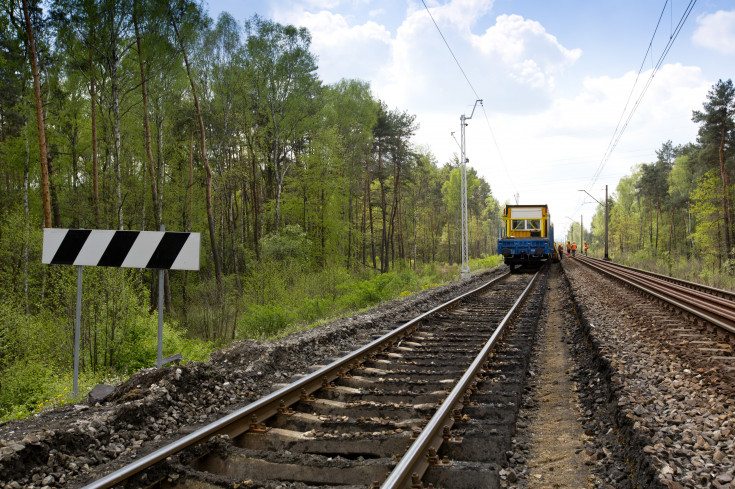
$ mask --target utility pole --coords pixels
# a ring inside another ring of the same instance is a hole
[[[580,215],[580,245],[579,243],[580,248],[582,247],[584,242],[583,237],[583,215]]]
[[[605,246],[604,261],[610,261],[608,253],[608,184],[605,187]]]
[[[605,244],[604,261],[610,261],[608,253],[608,224],[609,220],[608,205],[608,184],[605,187],[605,201],[604,205],[605,213]],[[603,204],[588,192],[585,190],[578,190],[585,193],[598,203],[598,204],[603,205]]]
[[[461,278],[464,279],[470,278],[470,270],[468,262],[468,222],[467,199],[466,165],[468,161],[466,156],[465,128],[467,125],[466,121],[472,118],[478,102],[482,105],[482,99],[476,100],[471,114],[467,118],[463,113],[460,117],[461,125],[461,206],[462,232],[462,245],[461,243],[462,253]]]

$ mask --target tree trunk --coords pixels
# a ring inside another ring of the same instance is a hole
[[[657,197],[656,199],[656,251],[658,251],[658,223],[659,219],[661,216],[661,202]]]
[[[60,207],[59,204],[58,195],[56,191],[54,166],[53,165],[53,161],[47,146],[47,163],[51,204],[54,227],[61,227]]]
[[[99,229],[100,225],[99,194],[98,156],[97,138],[96,99],[96,80],[92,54],[90,50],[89,62],[90,74],[90,90],[91,112],[92,163],[93,183],[93,203],[94,209],[95,227]]]
[[[24,135],[25,156],[24,163],[23,186],[23,205],[25,220],[25,237],[23,245],[23,289],[25,309],[26,314],[29,314],[28,275],[30,231],[31,222],[29,216],[29,181],[30,159],[30,151],[27,127],[27,121],[23,130]]]
[[[450,220],[448,215],[447,224],[447,228],[448,250],[448,264],[450,265],[453,263],[452,258],[452,242],[451,238],[452,234],[452,230]]]
[[[119,97],[118,78],[117,74],[119,61],[117,50],[113,42],[111,77],[111,92],[113,116],[113,152],[112,154],[115,177],[115,199],[117,219],[117,228],[122,230],[124,224],[122,202],[122,177],[120,160],[121,144],[120,121],[120,112]]]
[[[32,69],[34,88],[34,93],[38,131],[39,149],[41,172],[42,180],[41,178],[42,197],[44,216],[44,227],[48,228],[52,228],[52,221],[49,180],[45,131],[45,126],[43,112],[43,106],[41,96],[40,79],[38,67],[35,41],[28,5],[28,0],[22,0],[22,5],[28,41],[29,55]]]
[[[251,181],[252,206],[253,212],[253,244],[256,256],[256,260],[260,260],[259,251],[259,218],[260,220],[259,211],[259,200],[257,166],[255,159],[255,154],[250,144],[248,144],[249,148],[252,174]]]
[[[653,248],[653,203],[651,200],[649,203],[649,242],[651,247]]]
[[[732,246],[732,230],[731,228],[728,204],[729,180],[729,176],[725,168],[725,163],[724,146],[726,139],[726,128],[724,123],[721,130],[721,141],[718,149],[720,170],[722,183],[722,206],[725,226],[724,235],[726,251],[726,255],[730,257]]]
[[[353,208],[352,181],[351,175],[348,179],[349,183],[347,187],[348,195],[348,208],[347,223],[348,227],[347,246],[347,261],[346,263],[348,271],[351,267],[352,243],[352,235],[353,225],[352,218]]]
[[[215,268],[215,274],[217,289],[217,297],[221,300],[222,294],[222,270],[215,233],[215,224],[212,207],[212,173],[207,156],[206,145],[206,134],[194,80],[191,74],[190,66],[184,45],[175,20],[172,13],[171,18],[184,60],[188,77],[191,85],[200,133],[200,150],[206,174],[205,186],[206,194],[206,209],[212,252]]]
[[[387,234],[386,225],[387,227],[386,204],[384,183],[382,173],[382,147],[379,146],[378,157],[378,173],[381,190],[381,211],[382,215],[381,250],[380,249],[381,257],[381,265],[380,269],[381,273],[385,273],[388,271],[387,262],[388,251]]]
[[[150,181],[154,218],[154,226],[156,231],[160,229],[161,223],[161,213],[159,209],[159,205],[156,174],[152,152],[151,132],[150,128],[148,104],[147,86],[141,46],[141,40],[137,18],[134,6],[133,20],[135,31],[141,81],[141,86],[143,109],[144,132],[146,155],[148,162],[148,170]]]
[[[190,233],[192,228],[193,212],[193,198],[194,176],[194,133],[192,130],[190,133],[189,165],[188,200],[189,198],[189,212],[186,229]]]
[[[669,256],[671,256],[672,250],[672,243],[674,232],[674,210],[672,205],[671,214],[670,227],[669,244],[668,248]]]

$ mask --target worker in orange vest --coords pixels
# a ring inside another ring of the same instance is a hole
[[[586,257],[588,254],[588,250],[589,246],[587,242],[584,242],[584,253]]]
[[[576,242],[573,242],[571,248],[572,253],[572,257],[574,257],[576,253],[577,247]]]
[[[568,256],[569,255],[571,255],[571,245],[570,241],[567,241],[566,248]]]

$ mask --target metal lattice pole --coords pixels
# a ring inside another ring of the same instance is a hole
[[[470,278],[470,270],[468,260],[468,230],[467,207],[467,190],[466,167],[467,161],[465,151],[465,136],[466,118],[463,114],[460,118],[461,122],[461,210],[461,228],[462,232],[461,247],[462,260],[461,271],[461,278]]]
[[[472,118],[478,101],[481,105],[482,100],[476,100],[471,114],[468,118],[464,114],[460,116],[461,126],[461,183],[461,214],[462,240],[461,245],[462,263],[460,272],[463,279],[470,278],[470,269],[468,261],[468,221],[467,198],[467,189],[466,166],[468,160],[466,157],[465,128],[467,125],[466,121]]]

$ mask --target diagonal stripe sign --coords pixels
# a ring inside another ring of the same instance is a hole
[[[129,231],[44,228],[42,263],[71,265],[190,270],[199,270],[200,252],[200,233],[152,231]]]

